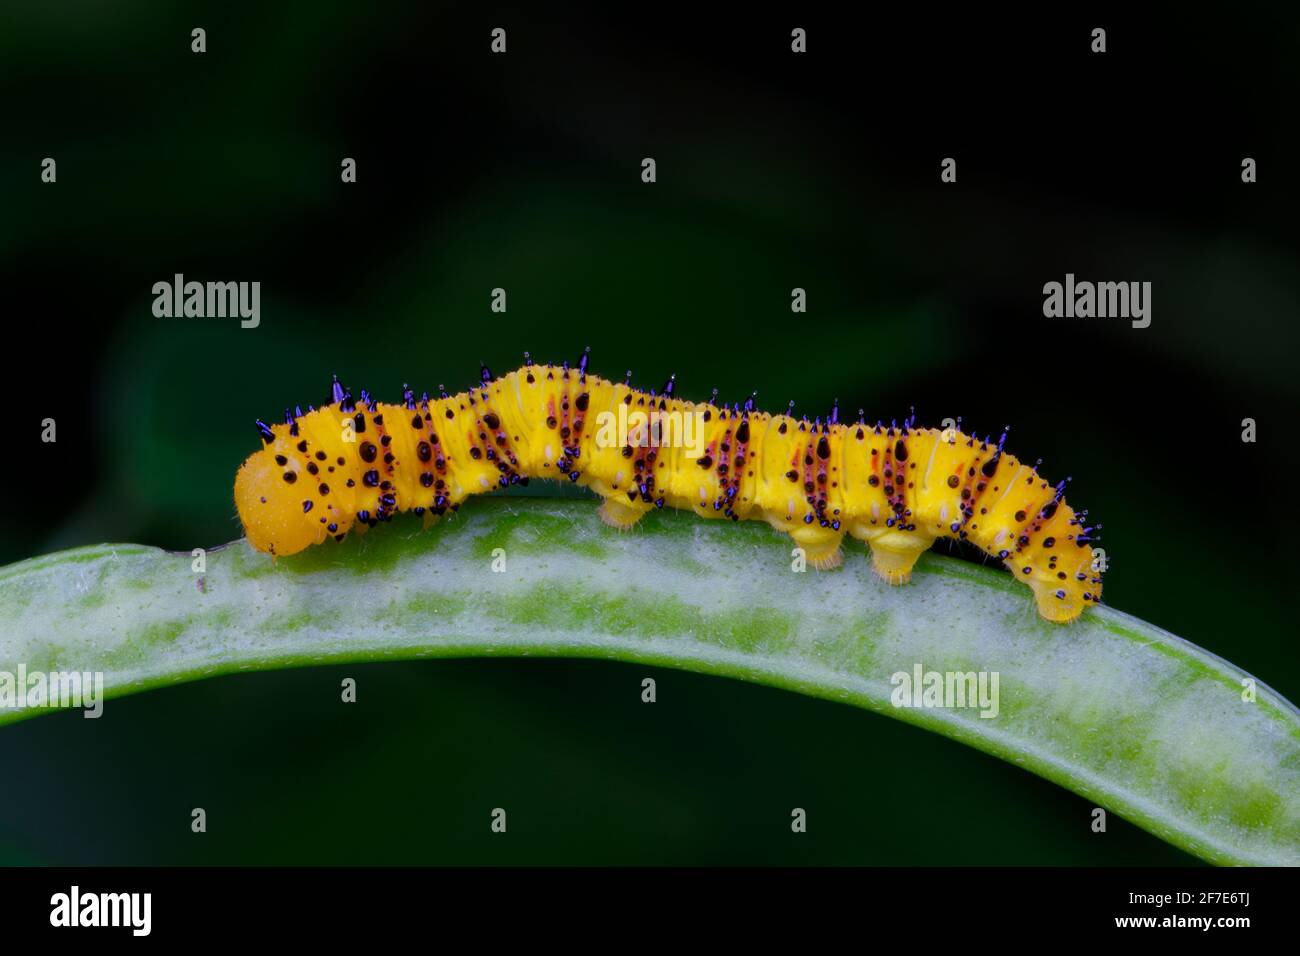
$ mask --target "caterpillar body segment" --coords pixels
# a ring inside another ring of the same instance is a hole
[[[412,510],[427,522],[457,509],[466,498],[538,477],[588,486],[603,499],[598,515],[609,526],[627,530],[654,507],[690,510],[705,519],[762,520],[789,534],[815,568],[838,566],[846,534],[869,544],[875,573],[892,583],[905,584],[919,555],[939,537],[967,540],[998,559],[1033,591],[1040,615],[1051,621],[1071,621],[1102,594],[1089,531],[1063,497],[1065,483],[1051,484],[1003,449],[1004,441],[979,440],[954,429],[839,422],[837,413],[815,422],[753,409],[678,399],[671,380],[660,395],[587,374],[585,357],[577,368],[530,364],[498,378],[484,370],[481,385],[461,394],[417,397],[407,388],[399,405],[354,398],[335,381],[329,405],[286,414],[284,424],[257,424],[264,445],[241,466],[235,481],[235,501],[250,544],[266,553],[284,556]]]

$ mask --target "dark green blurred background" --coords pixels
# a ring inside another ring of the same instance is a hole
[[[1297,327],[1295,17],[1268,11],[1152,25],[1116,13],[886,17],[737,13],[721,18],[655,5],[622,20],[606,10],[330,2],[174,4],[125,0],[0,9],[0,263],[12,397],[0,562],[106,540],[190,550],[236,537],[231,478],[256,441],[252,419],[325,398],[330,372],[393,401],[401,386],[465,388],[483,362],[504,371],[522,359],[572,360],[589,344],[597,371],[656,386],[676,371],[681,394],[741,399],[823,415],[834,398],[873,417],[957,417],[981,433],[1012,425],[1010,450],[1073,482],[1069,497],[1106,524],[1107,601],[1227,657],[1296,700],[1294,513]],[[0,863],[1181,863],[1191,859],[1115,818],[1104,836],[1089,831],[1091,804],[1004,763],[895,721],[785,692],[660,671],[658,705],[639,703],[643,667],[578,661],[460,661],[349,666],[229,677],[112,702],[100,722],[60,713],[0,730]],[[1152,281],[1154,324],[1043,318],[1041,286],[1069,272],[1086,279]],[[152,285],[178,271],[197,279],[262,282],[262,324],[152,317]],[[508,807],[511,838],[492,839],[487,814]],[[340,677],[359,679],[359,704],[338,704]],[[790,27],[808,29],[810,53],[789,54]],[[809,810],[809,834],[789,833],[790,807]],[[1110,52],[1090,55],[1088,32],[1108,27]],[[508,29],[508,54],[488,54],[493,26]],[[193,806],[208,809],[209,834],[189,833]],[[958,183],[939,184],[943,156],[958,158]],[[808,315],[789,313],[792,287],[808,290]],[[1240,183],[1242,156],[1259,161],[1259,183]],[[507,288],[509,312],[489,313],[489,291]],[[358,160],[358,183],[339,183],[342,157]],[[57,158],[58,184],[39,183],[43,157]],[[43,417],[57,418],[58,444],[39,442]],[[657,159],[658,183],[640,182],[641,157]],[[1258,444],[1240,442],[1242,418],[1258,420]],[[194,26],[207,29],[208,53],[189,52]]]

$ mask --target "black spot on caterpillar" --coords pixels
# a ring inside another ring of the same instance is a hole
[[[426,523],[457,509],[468,496],[540,478],[586,485],[604,499],[598,514],[611,527],[628,528],[656,506],[692,510],[702,518],[760,519],[791,535],[817,569],[838,566],[845,534],[869,543],[876,572],[894,584],[908,581],[917,557],[939,537],[968,541],[1000,560],[1033,590],[1040,614],[1051,621],[1070,621],[1101,596],[1101,574],[1093,570],[1092,528],[1063,500],[1065,481],[1053,485],[1004,450],[1005,432],[996,443],[951,429],[917,428],[914,422],[841,425],[837,411],[814,421],[755,410],[752,400],[732,406],[687,401],[674,396],[672,379],[661,394],[587,375],[585,354],[578,367],[531,364],[497,378],[484,369],[480,385],[461,394],[418,398],[406,387],[401,405],[378,403],[363,390],[358,401],[334,379],[330,404],[286,414],[284,424],[256,423],[264,446],[242,465],[235,480],[235,501],[250,544],[271,555],[287,555],[356,529],[360,532],[405,510],[424,515]],[[296,484],[301,472],[317,473],[316,461],[337,461],[335,484]]]

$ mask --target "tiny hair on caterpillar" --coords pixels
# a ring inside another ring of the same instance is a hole
[[[484,366],[479,384],[465,392],[428,397],[404,386],[401,404],[380,403],[363,390],[357,399],[334,377],[329,405],[286,410],[283,424],[256,423],[264,446],[244,461],[235,478],[234,498],[248,541],[258,550],[278,557],[368,528],[405,510],[423,516],[426,526],[473,495],[540,478],[578,483],[600,495],[599,517],[615,529],[630,529],[647,511],[664,506],[693,511],[702,518],[764,520],[792,537],[815,569],[840,565],[845,534],[868,543],[875,572],[890,583],[906,583],[918,558],[938,537],[968,541],[1002,562],[1033,591],[1040,616],[1055,623],[1072,621],[1101,596],[1101,574],[1094,569],[1093,530],[1064,500],[1065,480],[1054,485],[1004,450],[1006,431],[995,443],[952,429],[917,428],[913,418],[891,425],[840,422],[837,408],[823,421],[755,410],[753,399],[732,406],[679,399],[672,378],[659,393],[587,374],[589,349],[574,368],[532,363],[497,378]],[[657,425],[685,422],[690,441],[663,442]],[[631,424],[622,431],[607,427],[612,421]]]

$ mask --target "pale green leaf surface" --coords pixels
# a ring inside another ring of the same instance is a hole
[[[910,586],[889,588],[872,575],[865,549],[850,546],[842,570],[793,573],[790,541],[760,523],[705,522],[679,512],[652,513],[630,534],[603,527],[589,501],[476,500],[426,533],[416,519],[402,518],[369,534],[274,562],[240,542],[208,552],[201,587],[189,556],[136,545],[100,545],[52,554],[0,569],[0,670],[104,672],[107,697],[234,671],[382,658],[489,656],[571,656],[637,661],[754,681],[855,705],[934,730],[1053,780],[1201,858],[1222,864],[1300,864],[1300,716],[1293,705],[1259,681],[1254,703],[1242,700],[1244,671],[1173,635],[1108,607],[1091,609],[1075,625],[1052,625],[1037,618],[1029,592],[1004,572],[933,554],[925,555]],[[926,671],[998,672],[999,713],[989,720],[973,708],[895,708],[891,675],[920,663]],[[47,710],[0,710],[0,724]],[[504,550],[504,571],[491,570],[496,548]],[[929,767],[937,786],[946,786],[942,768]]]

